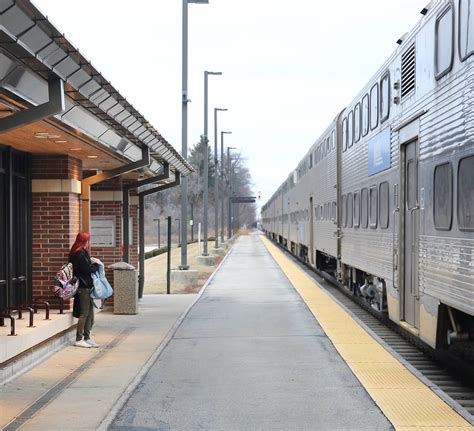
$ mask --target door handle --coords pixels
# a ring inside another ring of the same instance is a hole
[[[411,211],[409,212],[413,213],[415,211],[420,209],[420,207],[421,206],[417,205],[409,210]]]

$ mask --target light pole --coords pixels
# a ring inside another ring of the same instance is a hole
[[[230,150],[233,149],[237,149],[234,147],[227,147],[227,169],[228,197],[228,231],[227,235],[229,240],[231,237],[231,232],[232,228],[231,223],[232,214],[231,205],[231,198],[232,184],[231,179],[232,181],[231,174],[231,165]]]
[[[187,105],[189,101],[188,96],[188,3],[204,4],[208,4],[208,0],[183,0],[183,10],[182,17],[183,21],[182,26],[182,157],[187,160],[188,151],[187,146]],[[187,177],[183,176],[181,179],[181,218],[186,225],[188,218],[187,209]],[[187,229],[183,229],[181,232],[181,263],[178,269],[185,270],[190,269],[187,260]]]
[[[181,234],[181,225],[180,220],[181,219],[177,218],[174,220],[177,221],[178,225],[178,246],[182,245],[181,244],[180,238]]]
[[[160,221],[159,217],[158,219],[154,218],[156,219],[152,219],[157,222],[157,231],[158,245],[158,249],[162,248],[161,247],[160,240]]]
[[[215,211],[215,243],[214,248],[219,248],[219,238],[218,215],[219,189],[219,184],[218,161],[218,156],[217,119],[217,114],[220,110],[224,112],[228,110],[225,108],[214,108],[214,166],[215,170],[214,175],[214,189]],[[223,161],[221,155],[221,164]],[[222,149],[222,142],[221,147]],[[222,140],[222,134],[221,137]]]
[[[204,205],[204,226],[203,230],[204,242],[203,256],[208,256],[208,75],[222,75],[222,72],[213,72],[205,71],[204,74],[204,132],[203,136],[204,176],[204,191],[203,195]]]
[[[224,237],[224,229],[225,225],[224,214],[224,210],[225,202],[224,204],[225,197],[224,174],[224,134],[232,134],[232,132],[226,131],[221,131],[221,158],[220,175],[221,199],[221,242],[224,242],[225,238]]]

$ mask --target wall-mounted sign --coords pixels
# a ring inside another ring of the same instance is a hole
[[[391,132],[389,127],[388,127],[371,139],[368,143],[368,175],[371,176],[388,169],[391,167]]]
[[[115,217],[107,218],[100,218],[92,217],[91,220],[91,224],[90,228],[91,234],[91,247],[116,247],[115,230]]]

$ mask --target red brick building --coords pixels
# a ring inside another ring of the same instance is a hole
[[[192,168],[180,155],[79,52],[28,0],[15,1],[2,1],[0,8],[2,19],[0,27],[0,314],[13,314],[35,301],[46,299],[53,304],[58,304],[51,288],[55,273],[66,262],[70,247],[79,231],[89,231],[92,235],[92,253],[108,265],[126,258],[134,266],[138,265],[139,236],[140,210],[138,206],[140,185],[172,183],[178,185],[180,176],[191,174]]]

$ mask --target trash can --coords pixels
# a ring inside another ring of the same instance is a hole
[[[109,266],[113,270],[114,286],[114,314],[120,314],[129,315],[138,314],[138,279],[137,270],[131,265],[125,262],[119,262]]]

